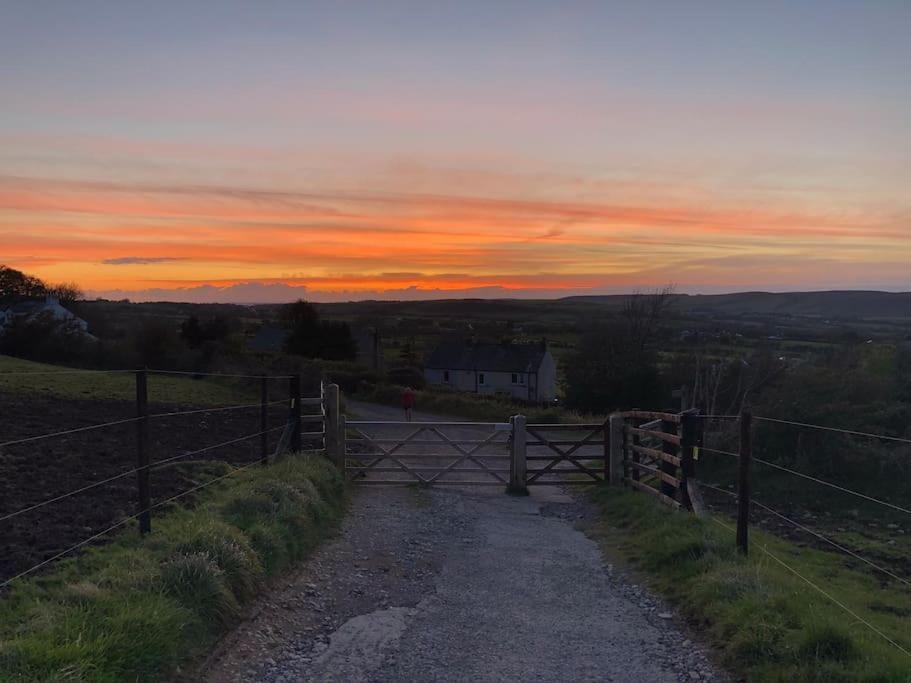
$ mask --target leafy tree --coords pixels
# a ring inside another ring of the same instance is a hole
[[[357,348],[348,324],[343,322],[321,321],[317,310],[313,305],[303,300],[299,300],[284,307],[282,314],[282,319],[289,332],[285,345],[286,351],[309,358],[322,358],[332,360],[353,360],[356,356]]]
[[[587,411],[608,411],[619,408],[650,408],[659,407],[664,395],[655,355],[652,351],[640,349],[631,337],[628,329],[622,324],[602,324],[584,333],[574,354],[569,357],[565,373],[566,381],[566,402],[571,407]]]
[[[194,315],[190,317],[181,324],[181,329],[180,333],[181,337],[187,344],[192,349],[198,348],[205,340],[203,330],[198,317]]]
[[[287,352],[311,358],[319,356],[319,343],[320,325],[319,314],[313,305],[301,299],[284,307],[282,311],[282,320],[290,332],[285,344]]]
[[[635,293],[626,300],[618,319],[597,324],[584,333],[574,354],[569,357],[566,372],[566,402],[571,407],[587,411],[605,411],[621,407],[660,407],[666,395],[658,369],[655,344],[660,321],[671,302],[672,289],[667,287],[650,294]]]
[[[6,326],[0,336],[0,353],[43,362],[72,362],[80,359],[92,344],[78,327],[64,324],[49,315],[40,315],[35,317],[14,319],[12,323]]]
[[[197,316],[192,315],[181,324],[180,336],[191,349],[196,349],[208,342],[218,342],[223,340],[232,332],[232,325],[230,321],[222,316],[216,316],[202,323]]]
[[[11,301],[22,298],[35,298],[44,296],[48,290],[47,285],[40,279],[9,267],[0,265],[0,301]]]
[[[319,342],[318,351],[319,357],[330,360],[353,360],[357,353],[357,347],[348,324],[344,322],[324,321],[319,324]]]

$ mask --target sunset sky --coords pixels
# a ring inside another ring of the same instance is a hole
[[[477,296],[543,297],[616,292],[670,283],[687,292],[853,288],[911,290],[911,7],[906,1],[668,2],[163,2],[11,1],[0,12],[0,262],[52,281],[75,280],[93,296],[240,302]]]

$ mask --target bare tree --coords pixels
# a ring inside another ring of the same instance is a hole
[[[74,282],[66,282],[48,286],[47,293],[56,297],[61,304],[66,305],[70,305],[84,298],[84,293],[80,286]]]
[[[635,292],[625,300],[621,314],[627,323],[632,344],[640,351],[644,350],[654,338],[661,319],[671,305],[674,291],[673,285],[668,285],[649,293]]]

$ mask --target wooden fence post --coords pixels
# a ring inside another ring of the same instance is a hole
[[[298,374],[292,376],[289,382],[290,416],[290,421],[292,424],[292,431],[290,448],[293,453],[299,453],[302,447],[301,440],[301,376]]]
[[[750,494],[749,477],[752,454],[752,416],[750,411],[745,409],[740,414],[740,447],[738,467],[738,508],[737,531],[737,547],[744,555],[748,554],[748,535],[750,504]]]
[[[528,495],[527,487],[526,434],[526,418],[522,415],[517,415],[510,418],[511,429],[510,450],[510,482],[506,492],[515,495]]]
[[[624,476],[625,447],[624,442],[624,426],[625,422],[623,416],[618,414],[612,414],[609,419],[608,458],[609,456],[608,479],[611,484],[617,484],[622,483]]]
[[[261,379],[260,432],[261,430],[260,440],[260,454],[261,464],[268,465],[268,435],[266,432],[268,428],[268,377],[264,374]]]
[[[136,423],[138,505],[140,534],[148,534],[151,530],[151,502],[148,442],[148,391],[147,380],[148,374],[146,370],[136,371],[136,414],[138,419]]]
[[[337,384],[330,384],[324,387],[323,399],[324,419],[324,434],[326,455],[335,465],[341,468],[343,465],[342,456],[339,451],[340,436],[339,393],[339,388]]]

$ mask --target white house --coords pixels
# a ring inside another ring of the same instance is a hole
[[[7,325],[18,319],[34,320],[41,319],[51,319],[57,322],[61,328],[87,333],[88,329],[88,323],[71,312],[60,304],[55,295],[48,294],[44,301],[34,300],[23,301],[13,305],[5,311],[0,312],[0,327]]]
[[[428,384],[450,388],[456,391],[484,394],[503,395],[534,403],[551,402],[556,396],[556,363],[544,342],[530,344],[473,342],[469,341],[446,341],[437,346],[425,361],[424,375]]]

